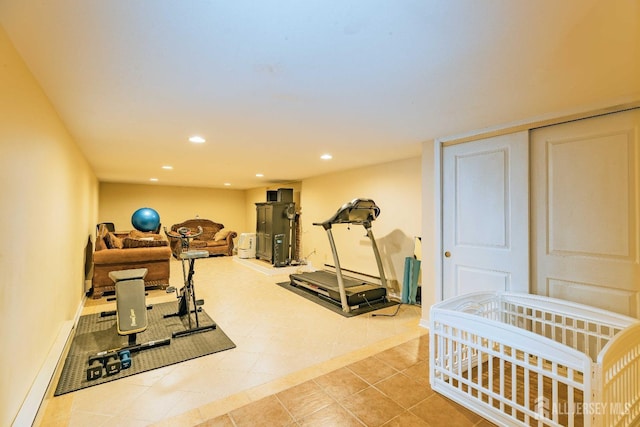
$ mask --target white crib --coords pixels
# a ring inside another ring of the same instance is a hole
[[[595,308],[562,300],[533,295],[495,292],[479,292],[449,299],[433,305],[430,311],[430,382],[433,390],[455,401],[500,426],[640,426],[640,320]]]

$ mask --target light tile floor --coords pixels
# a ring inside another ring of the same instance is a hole
[[[50,426],[143,426],[150,425],[193,426],[258,401],[421,336],[427,332],[418,325],[421,314],[421,307],[403,305],[396,317],[373,317],[369,315],[345,318],[276,286],[276,282],[289,280],[286,275],[266,275],[240,264],[229,257],[215,257],[196,261],[195,283],[197,296],[205,300],[204,309],[236,344],[237,348],[92,387],[57,397],[47,396],[35,425]],[[83,314],[113,309],[116,303],[99,300],[87,299]],[[151,304],[175,300],[175,295],[157,289],[148,293],[147,302]],[[182,287],[182,267],[179,261],[171,260],[171,285]],[[381,311],[394,312],[395,308]]]

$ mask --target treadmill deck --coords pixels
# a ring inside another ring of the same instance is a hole
[[[337,275],[328,271],[320,270],[316,271],[290,275],[292,285],[297,286],[302,286],[330,298],[339,304],[340,302],[340,296]],[[356,306],[365,303],[369,303],[380,300],[386,297],[386,289],[376,284],[343,275],[343,281],[348,304],[350,306]]]

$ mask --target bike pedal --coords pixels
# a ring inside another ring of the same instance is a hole
[[[204,300],[202,299],[198,299],[200,300],[196,300],[195,303],[196,306],[200,306],[204,305]]]

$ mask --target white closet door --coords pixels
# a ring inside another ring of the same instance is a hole
[[[575,301],[637,317],[640,313],[639,222],[639,147],[640,109],[543,128],[531,133],[532,187],[532,280],[535,293]]]
[[[528,131],[444,147],[442,153],[443,210],[442,215],[443,232],[442,241],[443,248],[442,261],[443,282],[442,296],[446,298],[474,291],[491,290],[529,292],[529,260]]]

